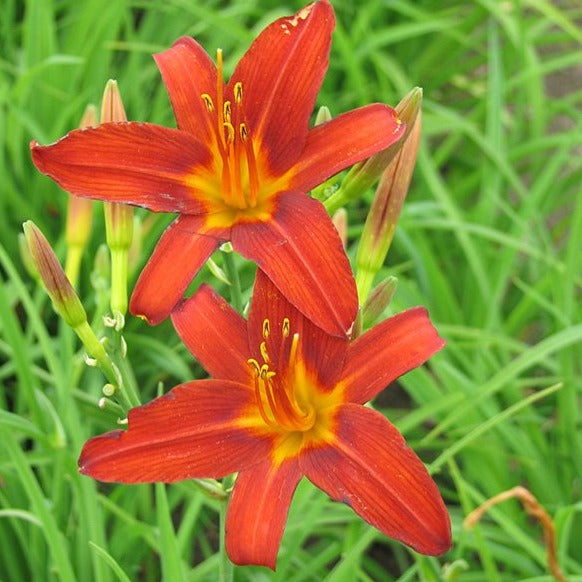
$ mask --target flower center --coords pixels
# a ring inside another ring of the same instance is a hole
[[[294,432],[305,432],[311,429],[316,421],[316,410],[307,398],[309,391],[308,381],[303,372],[303,366],[300,361],[299,350],[299,333],[290,336],[290,323],[288,318],[284,318],[281,330],[278,364],[279,369],[284,372],[279,374],[271,368],[273,362],[268,353],[267,342],[271,335],[271,327],[269,319],[265,319],[263,323],[263,341],[260,345],[261,356],[264,363],[260,364],[256,359],[250,358],[247,363],[253,368],[256,401],[262,419],[268,426]]]
[[[218,154],[221,176],[221,193],[224,203],[228,206],[238,209],[254,208],[257,204],[259,195],[259,176],[253,143],[249,126],[247,122],[243,106],[243,86],[241,82],[235,83],[233,91],[234,104],[224,98],[224,91],[222,49],[217,49],[217,78],[216,105],[207,93],[201,95],[209,115],[209,124],[215,136],[215,143]]]

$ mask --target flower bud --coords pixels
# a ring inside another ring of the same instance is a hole
[[[311,196],[319,201],[324,202],[338,190],[338,184],[340,179],[340,175],[334,175],[324,182],[313,188],[311,192]],[[318,126],[326,123],[332,120],[332,114],[327,106],[321,106],[318,110],[315,118],[314,125]],[[340,207],[336,207],[335,210]]]
[[[110,250],[112,267],[111,280],[111,308],[114,313],[118,312],[124,315],[127,310],[127,291],[128,253],[133,238],[134,212],[131,206],[119,203],[105,202],[104,206],[107,244]],[[118,122],[126,122],[127,118],[119,90],[116,81],[108,80],[102,99],[101,123]]]
[[[32,279],[39,280],[39,274],[32,257],[25,235],[22,233],[18,233],[18,243],[21,260],[27,272]]]
[[[321,106],[317,112],[314,124],[316,126],[320,125],[327,122],[331,120],[332,118],[331,112],[327,106]]]
[[[82,304],[49,243],[42,233],[31,220],[23,224],[24,233],[33,263],[57,313],[62,317],[69,326],[76,328],[88,320]]]
[[[422,89],[416,86],[403,98],[395,108],[400,122],[407,125],[401,138],[390,146],[367,159],[354,165],[350,170],[342,183],[340,190],[326,202],[326,207],[330,213],[350,201],[363,195],[367,190],[373,186],[391,161],[398,154],[415,124],[416,118],[419,113],[422,100]]]
[[[73,286],[77,284],[81,260],[83,252],[88,242],[91,229],[93,209],[93,201],[75,196],[69,195],[68,202],[66,225],[66,232],[67,254],[65,268],[66,273]],[[83,129],[97,125],[97,116],[96,109],[93,105],[89,105],[86,109],[82,117],[79,127]]]
[[[348,216],[345,208],[340,208],[332,215],[332,221],[339,235],[343,246],[345,250],[347,246]]]
[[[357,275],[356,280],[360,302],[365,302],[372,285],[375,276],[382,266],[393,238],[404,201],[409,188],[416,160],[421,135],[420,89],[416,94],[414,90],[398,105],[407,121],[407,130],[400,148],[392,158],[383,172],[363,230],[356,258]]]
[[[362,308],[363,328],[368,329],[376,323],[390,303],[396,291],[398,282],[397,277],[389,276],[378,284],[371,292]]]

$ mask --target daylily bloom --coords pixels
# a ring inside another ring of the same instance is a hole
[[[327,0],[321,0],[303,8],[296,15],[276,20],[257,37],[225,85],[223,78],[222,52],[218,50],[216,64],[192,38],[182,37],[171,48],[155,56],[172,103],[178,130],[145,123],[103,124],[97,128],[74,132],[48,147],[31,144],[35,165],[74,195],[144,206],[154,211],[180,214],[163,236],[140,277],[130,302],[130,311],[155,324],[167,317],[205,261],[220,244],[230,240],[237,252],[256,262],[298,309],[332,334],[347,334],[356,316],[357,296],[351,271],[338,237],[321,203],[304,194],[341,170],[389,146],[400,138],[405,128],[392,108],[378,103],[358,109],[310,129],[309,119],[328,64],[335,13]]]
[[[258,270],[248,323],[206,284],[178,306],[171,316],[181,339],[214,379],[197,380],[174,387],[168,394],[129,412],[127,431],[115,430],[87,441],[79,461],[80,471],[99,480],[127,483],[170,482],[192,478],[219,478],[238,471],[226,518],[226,547],[231,560],[239,564],[261,564],[274,568],[291,498],[303,475],[334,499],[348,504],[359,515],[381,531],[423,553],[439,555],[450,549],[450,520],[438,490],[419,458],[407,447],[401,434],[381,413],[363,405],[404,372],[420,365],[444,345],[422,308],[412,309],[384,321],[352,342],[345,338],[329,335],[306,318],[285,299],[265,274]]]

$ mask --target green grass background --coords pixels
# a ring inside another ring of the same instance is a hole
[[[464,1],[334,0],[338,20],[329,71],[318,101],[336,114],[376,100],[394,104],[415,84],[424,87],[423,139],[411,190],[383,273],[399,277],[399,289],[389,312],[423,303],[449,345],[426,366],[405,376],[375,403],[400,429],[431,470],[451,511],[454,548],[440,560],[420,556],[385,537],[304,481],[292,505],[276,573],[257,567],[233,568],[235,580],[306,580],[549,581],[541,530],[517,502],[509,501],[491,511],[470,533],[462,528],[463,517],[485,499],[520,483],[529,488],[555,519],[560,564],[571,580],[582,580],[581,272],[582,226],[581,188],[582,6],[574,0],[494,0]],[[31,138],[47,144],[76,126],[87,103],[98,103],[107,78],[117,78],[130,119],[174,125],[171,108],[150,53],[165,49],[181,34],[193,35],[212,53],[223,47],[227,73],[257,33],[272,19],[301,8],[301,2],[189,0],[3,0],[0,6],[0,502],[0,581],[216,580],[223,574],[218,546],[218,506],[186,481],[172,486],[102,486],[76,473],[76,458],[85,439],[115,426],[115,415],[97,409],[103,377],[85,366],[76,337],[53,315],[48,298],[26,272],[19,256],[17,235],[24,220],[34,219],[64,259],[65,194],[32,167],[28,146]],[[142,402],[155,397],[160,381],[166,389],[202,374],[167,323],[153,329],[130,317],[125,335]],[[92,273],[95,252],[104,239],[103,220],[97,211],[80,281],[81,295],[90,315],[101,313],[103,293],[93,291],[104,281]],[[350,256],[354,255],[371,193],[349,206]],[[144,239],[142,265],[169,217],[157,216]],[[238,260],[245,290],[251,282],[251,269]],[[228,288],[212,280],[228,297]]]

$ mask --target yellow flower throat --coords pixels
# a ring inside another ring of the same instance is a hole
[[[247,360],[253,371],[256,402],[262,419],[268,426],[294,432],[302,432],[309,431],[314,425],[316,421],[316,411],[308,399],[310,390],[303,366],[298,353],[299,339],[299,333],[290,336],[290,323],[288,318],[284,318],[281,330],[281,338],[278,363],[283,373],[279,375],[271,367],[273,362],[269,355],[266,342],[272,333],[269,319],[264,320],[262,333],[264,341],[260,345],[260,351],[264,363],[260,365],[257,360],[252,358]]]

